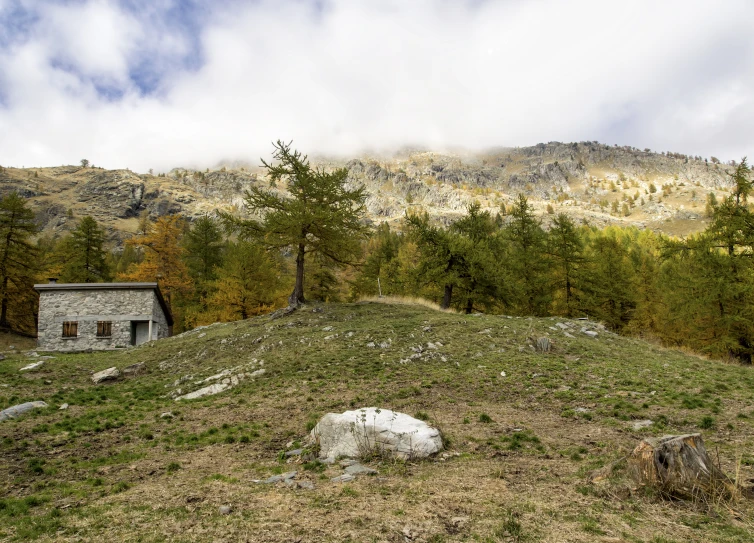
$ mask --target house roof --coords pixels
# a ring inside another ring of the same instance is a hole
[[[153,290],[165,315],[168,325],[173,326],[173,319],[171,311],[165,301],[159,288],[158,283],[154,282],[124,282],[120,283],[55,283],[35,284],[33,288],[39,292],[46,291],[58,291],[105,290]]]

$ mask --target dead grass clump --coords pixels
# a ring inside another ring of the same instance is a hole
[[[368,297],[361,297],[358,302],[379,303],[391,305],[408,305],[419,306],[445,313],[452,314],[458,314],[458,311],[450,308],[446,309],[442,309],[439,304],[423,298],[410,296],[372,296]]]

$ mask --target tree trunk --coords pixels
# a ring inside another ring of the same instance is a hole
[[[10,328],[9,324],[7,320],[8,298],[8,279],[7,274],[3,279],[2,295],[2,299],[0,303],[0,328],[6,329]]]
[[[473,299],[469,298],[468,297],[465,310],[465,314],[471,314],[473,310]]]
[[[296,279],[294,289],[289,298],[289,307],[296,307],[305,302],[303,285],[304,281],[305,243],[299,243],[296,261]]]
[[[444,293],[443,300],[441,304],[441,309],[448,309],[450,306],[452,296],[453,284],[446,284],[444,288]]]
[[[708,496],[731,498],[742,495],[742,490],[716,466],[708,456],[700,433],[684,435],[644,439],[634,450],[628,460],[629,471],[634,480],[641,486],[654,487],[664,494],[684,499],[702,498]]]

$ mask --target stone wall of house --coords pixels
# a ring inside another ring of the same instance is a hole
[[[154,324],[153,323],[152,339],[162,339],[170,336],[170,329],[166,317],[156,296],[153,296],[152,306]]]
[[[131,343],[131,321],[153,321],[152,339],[168,337],[169,331],[166,318],[153,289],[130,290],[126,289],[114,289],[112,290],[44,290],[40,291],[38,334],[38,349],[49,351],[72,351],[112,349],[128,347]],[[78,322],[78,335],[74,338],[63,338],[63,324],[66,320]],[[97,321],[112,322],[112,333],[110,337],[97,337]]]

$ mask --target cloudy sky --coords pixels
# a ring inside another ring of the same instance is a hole
[[[545,142],[592,140],[734,160],[754,152],[754,0],[743,0],[246,0],[0,0],[0,166],[41,166],[77,163],[83,157],[102,167],[166,170],[176,166],[212,167],[221,161],[242,160],[254,163],[270,154],[272,140],[285,139],[309,154],[355,154],[362,151],[385,152],[411,144],[440,150],[459,147],[471,150]]]

